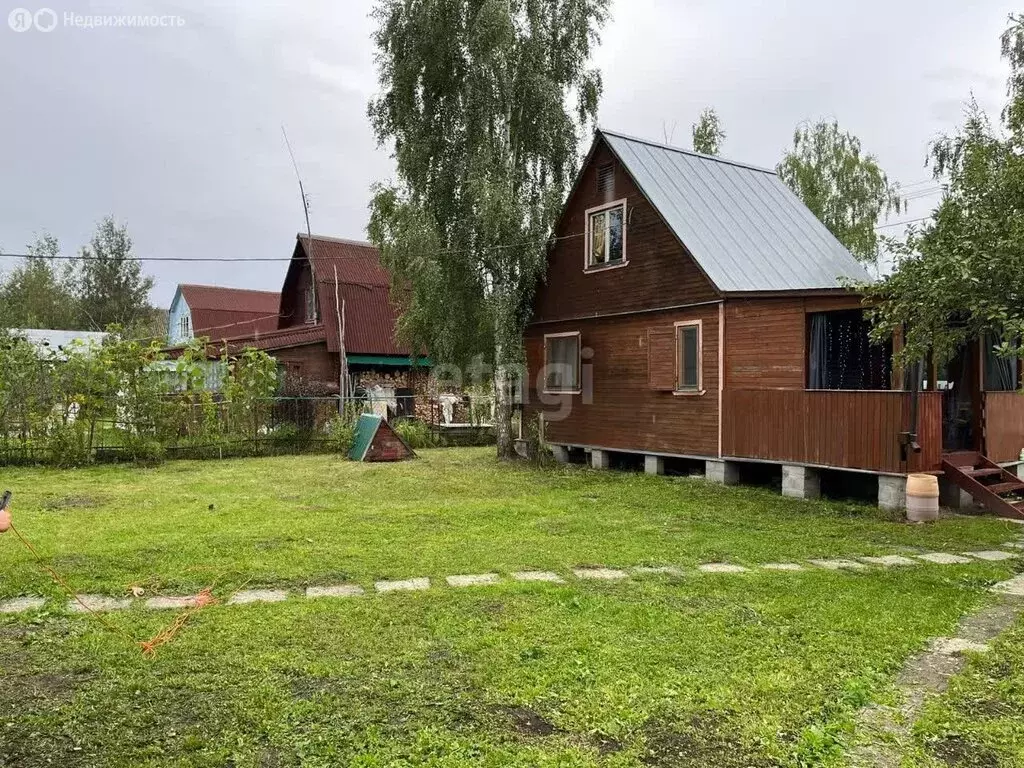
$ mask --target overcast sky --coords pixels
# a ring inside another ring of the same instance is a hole
[[[267,2],[46,2],[60,20],[53,31],[14,32],[3,22],[16,7],[38,10],[39,4],[0,0],[0,252],[21,252],[37,233],[51,231],[70,255],[87,242],[97,220],[109,213],[128,224],[139,255],[289,257],[303,220],[294,174],[280,132],[285,123],[311,200],[314,232],[364,239],[370,185],[392,173],[388,153],[376,147],[364,113],[375,86],[369,0]],[[861,0],[850,4],[809,0],[617,0],[596,59],[606,81],[599,121],[608,128],[689,147],[691,124],[705,105],[718,109],[728,135],[722,154],[756,164],[774,167],[799,121],[833,116],[877,155],[892,179],[911,185],[929,178],[924,163],[928,140],[956,125],[970,91],[994,114],[1003,102],[1005,73],[997,42],[1012,6],[999,0]],[[152,301],[166,307],[178,281],[278,290],[286,267],[282,264],[146,264],[158,281]],[[185,24],[169,28],[75,28],[62,25],[65,11],[81,14],[174,14]],[[905,218],[926,214],[937,196],[916,199]]]

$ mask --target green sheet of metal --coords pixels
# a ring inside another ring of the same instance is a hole
[[[345,357],[350,365],[369,365],[384,366],[407,367],[413,365],[410,357],[406,356],[394,356],[349,354]],[[423,366],[432,366],[434,362],[428,357],[420,357],[417,364]]]
[[[371,445],[382,420],[381,416],[369,414],[362,414],[357,421],[353,443],[349,453],[349,458],[356,461],[362,461]]]

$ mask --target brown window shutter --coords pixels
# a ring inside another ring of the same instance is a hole
[[[666,326],[647,330],[648,373],[648,380],[650,388],[663,391],[673,391],[676,387],[676,334],[674,326]]]

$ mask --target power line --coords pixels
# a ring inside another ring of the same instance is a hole
[[[130,256],[127,260],[143,262],[167,262],[190,263],[219,262],[233,263],[244,262],[291,262],[293,257],[164,257]],[[16,254],[0,253],[0,258],[39,258],[49,260],[72,261],[97,261],[104,257],[90,256],[81,254],[75,255],[33,256],[26,254]],[[482,251],[491,251],[522,247],[522,244],[498,244],[471,249],[447,249],[424,255],[449,255]],[[541,245],[550,242],[555,242],[584,236],[587,233],[582,232],[561,236],[545,238],[536,244]]]
[[[876,226],[875,229],[879,229],[888,228],[911,224],[929,220],[933,217],[930,216],[923,216],[918,218],[894,222]]]

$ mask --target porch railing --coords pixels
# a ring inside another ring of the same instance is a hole
[[[770,390],[732,389],[723,391],[722,414],[722,452],[725,457],[750,458],[897,473],[936,469],[941,465],[942,445],[941,416],[941,392],[923,392],[919,394],[918,419],[918,441],[922,448],[921,453],[911,455],[908,461],[902,461],[899,435],[910,428],[911,393],[902,391]]]

